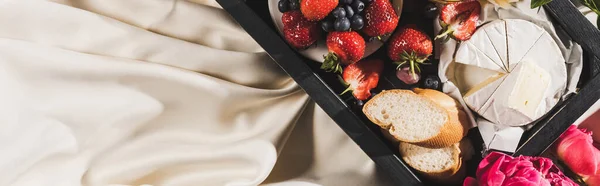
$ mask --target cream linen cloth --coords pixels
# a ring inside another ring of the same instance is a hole
[[[378,175],[374,164],[342,131],[267,55],[214,1],[153,0],[58,0],[54,2],[38,0],[0,0],[0,164],[0,185],[23,186],[93,186],[116,185],[194,186],[299,185],[389,185],[382,171]]]

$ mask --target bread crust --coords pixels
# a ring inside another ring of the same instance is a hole
[[[470,142],[467,138],[457,143],[452,145],[454,152],[453,160],[457,163],[447,169],[434,172],[428,172],[415,168],[404,154],[402,146],[411,143],[401,142],[399,143],[400,154],[404,162],[405,162],[423,176],[435,182],[440,183],[446,183],[443,185],[459,185],[463,181],[466,176],[466,166],[463,166],[465,162],[470,158],[472,151],[472,147]]]
[[[374,97],[364,105],[363,112],[369,120],[382,128],[387,130],[396,140],[416,144],[420,146],[431,148],[441,148],[450,146],[460,141],[465,135],[465,129],[460,121],[458,105],[455,100],[445,94],[434,90],[422,89],[416,89],[415,92],[408,90],[395,89],[383,91]],[[395,127],[390,123],[384,123],[366,112],[368,108],[372,107],[373,102],[372,101],[385,94],[411,94],[425,98],[424,101],[429,101],[440,108],[445,111],[448,119],[447,120],[440,130],[439,133],[431,138],[419,141],[415,140],[409,140],[395,134]]]
[[[442,184],[460,184],[466,175],[466,166],[463,166],[464,162],[469,159],[472,153],[472,147],[468,139],[463,140],[469,125],[467,116],[462,107],[455,99],[439,91],[428,89],[421,89],[417,88],[413,90],[403,90],[397,89],[384,91],[374,97],[363,106],[363,111],[368,119],[380,127],[384,136],[398,145],[401,157],[408,165],[414,168],[417,172],[435,182]],[[428,139],[420,141],[414,141],[403,139],[403,137],[395,135],[394,126],[390,123],[384,123],[378,120],[373,116],[368,114],[367,109],[374,106],[372,101],[385,94],[411,94],[415,96],[422,97],[424,101],[429,101],[443,110],[447,116],[447,120],[440,130],[438,134]],[[427,148],[439,148],[452,147],[453,151],[453,162],[456,163],[446,169],[433,172],[427,172],[416,168],[408,159],[405,155],[407,149],[402,147],[407,145],[415,145]]]
[[[457,162],[453,165],[446,169],[434,172],[429,172],[422,170],[419,169],[409,161],[407,156],[405,156],[405,151],[403,147],[411,143],[401,142],[400,141],[399,147],[402,158],[406,163],[422,175],[432,180],[439,182],[449,181],[451,177],[455,177],[460,170],[462,166],[463,162],[461,155],[461,151],[459,147],[458,143],[452,145],[453,151],[454,151],[453,162]]]

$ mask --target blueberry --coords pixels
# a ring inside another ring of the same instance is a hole
[[[342,18],[336,20],[334,24],[334,27],[336,31],[345,31],[350,29],[350,21],[346,17],[342,17]]]
[[[321,22],[321,28],[326,32],[328,32],[333,30],[333,26],[332,22],[325,20]]]
[[[346,16],[346,10],[345,12],[344,8],[340,7],[338,7],[334,9],[332,13],[335,18],[339,19]]]
[[[356,12],[356,13],[361,12],[363,11],[365,6],[363,2],[359,0],[354,0],[352,4],[352,6]]]
[[[353,0],[340,0],[340,4],[351,4]]]
[[[423,86],[424,88],[437,90],[439,89],[441,85],[440,80],[437,76],[428,76],[423,82]]]
[[[424,15],[426,17],[432,19],[436,17],[438,13],[438,7],[434,4],[430,3],[425,6]]]
[[[289,0],[280,0],[278,3],[278,8],[281,13],[287,12],[289,7]]]
[[[298,10],[299,8],[299,4],[298,0],[288,0],[290,1],[289,4],[289,9],[292,10]]]
[[[363,28],[364,24],[364,20],[363,19],[360,15],[357,14],[355,15],[351,18],[351,28],[355,30],[359,30]]]
[[[346,17],[350,18],[353,17],[354,13],[354,12],[350,5],[346,5],[345,7],[344,5],[344,9],[346,13]]]

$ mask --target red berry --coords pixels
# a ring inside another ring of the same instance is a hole
[[[436,39],[441,38],[448,36],[455,39],[460,41],[464,41],[470,39],[474,32],[475,32],[481,9],[481,6],[479,2],[474,0],[468,0],[466,1],[451,3],[443,6],[440,12],[440,16],[441,24],[444,28],[441,33],[441,34],[436,37]]]
[[[300,11],[290,11],[284,13],[282,17],[282,21],[284,25],[283,32],[285,40],[292,46],[297,49],[302,49],[306,48],[315,43],[320,36],[320,30],[316,22],[310,21],[303,17]]]
[[[396,32],[391,38],[388,45],[388,55],[392,60],[397,62],[404,60],[401,54],[405,53],[411,54],[414,53],[418,59],[425,59],[432,54],[433,49],[433,45],[431,39],[424,32],[419,29],[414,25],[407,25]]]
[[[362,31],[368,36],[373,37],[377,37],[389,34],[393,32],[397,26],[399,21],[399,18],[393,6],[389,0],[374,0],[365,10],[365,26]]]
[[[420,73],[420,64],[426,64],[425,62],[432,53],[433,49],[433,45],[431,39],[424,32],[420,30],[414,25],[407,25],[399,30],[392,36],[388,45],[388,57],[395,62],[398,66],[398,68],[407,67],[409,72],[410,70],[410,75],[415,76]],[[413,77],[413,79],[418,79],[415,77]],[[404,82],[410,82],[409,80]]]
[[[357,33],[353,31],[342,31],[344,32],[335,31],[328,34],[326,42],[329,52],[329,54],[325,56],[325,59],[321,68],[328,71],[333,72],[341,72],[342,70],[339,64],[348,65],[354,63],[358,61],[364,56],[365,50],[366,45],[364,39]]]
[[[313,21],[317,21],[321,20],[327,16],[333,9],[337,7],[338,3],[338,0],[301,0],[300,9],[303,15],[309,20]]]
[[[344,70],[342,75],[343,79],[348,85],[348,89],[344,93],[348,91],[352,91],[354,97],[359,100],[364,100],[368,99],[371,95],[370,90],[376,87],[378,83],[380,75],[383,69],[383,61],[378,59],[369,59],[365,60],[362,60],[352,64],[348,65]]]

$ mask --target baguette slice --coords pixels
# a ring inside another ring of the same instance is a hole
[[[450,115],[449,111],[439,104],[433,101],[426,96],[416,94],[409,90],[388,90],[380,93],[367,102],[363,108],[363,111],[369,120],[378,125],[382,128],[389,131],[390,134],[399,141],[411,143],[430,148],[441,148],[450,146],[460,141],[464,135],[464,130],[458,119]]]
[[[417,94],[424,96],[428,98],[443,107],[449,112],[451,120],[455,122],[460,123],[463,127],[464,132],[463,137],[467,135],[467,131],[469,130],[470,126],[470,122],[468,117],[464,110],[464,109],[460,103],[448,95],[436,90],[415,88],[413,91]]]
[[[435,149],[423,147],[409,143],[401,142],[400,143],[399,147],[402,158],[407,164],[424,176],[434,181],[441,183],[446,183],[453,185],[461,182],[465,178],[466,174],[465,166],[463,166],[463,162],[471,158],[472,152],[472,148],[469,140],[466,139],[460,142],[444,148],[439,148]]]

